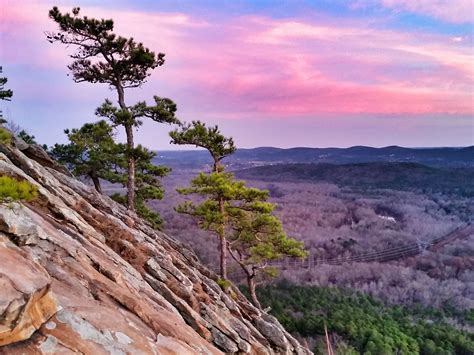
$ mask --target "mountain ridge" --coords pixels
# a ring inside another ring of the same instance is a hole
[[[268,181],[300,181],[333,183],[340,186],[350,186],[360,188],[382,188],[408,190],[429,190],[434,192],[459,194],[465,196],[474,196],[474,169],[468,168],[449,168],[429,166],[415,162],[391,162],[379,161],[377,162],[369,162],[345,164],[317,163],[288,163],[257,166],[235,171],[236,177],[246,179],[256,179]]]
[[[261,165],[279,163],[325,163],[344,164],[382,161],[389,162],[415,162],[437,167],[474,167],[474,146],[464,147],[413,148],[409,148],[397,146],[390,146],[378,148],[363,146],[355,146],[347,148],[317,148],[299,147],[289,148],[261,147],[248,149],[244,148],[239,149],[231,156],[226,159],[226,163],[232,167],[240,168],[251,163],[255,165]],[[156,162],[178,166],[201,167],[209,162],[208,153],[202,150],[188,150],[184,151],[159,151]]]

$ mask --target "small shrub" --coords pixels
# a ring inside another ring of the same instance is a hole
[[[20,181],[15,179],[8,176],[0,176],[0,203],[20,201],[29,201],[34,199],[38,197],[38,192],[37,187],[26,181]]]
[[[221,288],[223,291],[227,291],[232,285],[232,282],[228,280],[220,278],[217,281],[217,283]]]
[[[4,128],[1,128],[0,126],[0,144],[8,145],[11,143],[12,135],[9,131]]]

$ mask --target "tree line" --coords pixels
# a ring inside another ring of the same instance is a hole
[[[268,285],[259,289],[258,293],[263,305],[271,307],[273,313],[287,330],[297,336],[305,338],[312,346],[315,354],[326,354],[326,344],[324,329],[326,325],[330,336],[330,340],[337,354],[362,354],[366,355],[383,354],[420,354],[424,355],[459,354],[471,355],[474,351],[474,335],[446,322],[444,315],[433,309],[420,307],[387,306],[369,296],[346,289],[295,285],[285,280],[277,284]]]
[[[215,235],[219,239],[220,258],[219,262],[220,274],[219,284],[225,289],[230,285],[227,275],[227,262],[230,257],[245,271],[253,305],[260,308],[256,293],[256,278],[262,274],[275,275],[277,271],[267,265],[269,261],[287,257],[305,257],[307,253],[302,243],[286,235],[281,222],[273,213],[275,205],[268,201],[268,191],[247,186],[245,182],[236,180],[233,174],[226,171],[222,160],[235,152],[236,148],[233,139],[223,135],[217,126],[208,126],[203,122],[197,120],[190,123],[181,122],[176,115],[177,107],[173,100],[155,95],[152,105],[143,100],[131,105],[127,101],[127,90],[143,86],[153,70],[165,64],[165,54],[154,52],[132,38],[125,38],[114,33],[114,23],[112,19],[97,19],[80,15],[80,8],[74,8],[71,13],[62,13],[56,6],[49,11],[49,16],[59,27],[59,31],[45,33],[49,43],[58,43],[75,49],[71,56],[72,62],[68,67],[75,82],[83,82],[105,84],[115,91],[117,103],[107,98],[95,112],[100,121],[84,124],[81,128],[65,129],[68,140],[68,144],[56,144],[48,150],[49,154],[70,169],[75,176],[90,178],[97,193],[103,193],[101,179],[123,185],[126,189],[126,195],[116,193],[111,197],[146,220],[156,229],[161,229],[163,222],[160,215],[148,207],[147,200],[163,199],[164,191],[161,180],[171,169],[153,163],[156,153],[136,142],[134,132],[147,120],[176,126],[170,133],[171,143],[179,145],[191,145],[208,150],[213,162],[212,171],[201,172],[191,181],[189,186],[178,190],[180,194],[191,197],[174,209],[179,212],[193,217],[201,228]],[[125,131],[126,144],[115,142],[115,132],[120,128]],[[25,133],[19,137],[30,143],[35,143],[34,137]],[[11,97],[11,91],[2,91],[7,99]]]

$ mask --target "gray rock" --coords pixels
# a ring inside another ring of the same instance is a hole
[[[154,258],[150,258],[147,262],[146,265],[146,269],[149,273],[160,281],[165,282],[166,282],[167,278],[167,277],[160,266],[156,261]]]
[[[21,246],[28,245],[36,245],[39,239],[46,239],[47,236],[43,229],[39,226],[31,219],[22,205],[17,203],[10,203],[8,204],[0,204],[0,230],[10,236],[10,237],[14,243]]]
[[[261,318],[257,318],[255,321],[256,328],[260,331],[262,335],[268,339],[270,343],[284,351],[290,351],[292,347],[289,342],[285,335],[279,327],[272,323],[268,322]]]
[[[227,353],[237,353],[239,350],[239,348],[235,341],[234,341],[217,329],[216,328],[212,328],[211,332],[213,336],[213,341],[216,345]]]

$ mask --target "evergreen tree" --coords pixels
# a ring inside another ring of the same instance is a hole
[[[218,126],[207,127],[205,123],[198,121],[192,121],[192,124],[183,124],[180,129],[177,129],[169,133],[172,139],[171,143],[182,145],[194,145],[198,147],[206,149],[210,154],[213,160],[213,171],[217,173],[223,170],[223,167],[221,163],[222,159],[234,153],[236,149],[232,138],[227,138],[220,133]]]
[[[98,108],[96,113],[100,116],[109,118],[114,125],[122,125],[125,129],[128,149],[127,164],[127,207],[131,210],[135,210],[136,172],[136,163],[133,152],[135,146],[133,129],[140,126],[145,117],[161,123],[179,123],[175,116],[176,106],[171,99],[154,96],[155,105],[149,106],[144,101],[128,107],[125,101],[125,89],[139,87],[144,83],[152,70],[164,64],[164,53],[156,54],[131,38],[124,38],[113,33],[114,23],[111,19],[97,19],[79,16],[80,8],[73,8],[72,15],[68,13],[62,14],[58,8],[54,7],[49,13],[49,17],[59,25],[60,33],[47,33],[47,38],[51,43],[56,42],[74,46],[78,49],[71,56],[73,63],[68,66],[76,82],[102,83],[107,84],[117,92],[118,102],[118,107],[114,106],[111,101],[106,100],[102,106]]]
[[[335,353],[380,354],[462,354],[469,355],[474,353],[474,335],[453,324],[452,314],[442,312],[438,309],[431,309],[423,307],[405,307],[398,305],[385,305],[381,301],[346,288],[306,286],[298,285],[283,281],[279,283],[261,287],[256,291],[263,305],[271,307],[272,312],[289,332],[306,338],[321,339],[324,334],[324,324],[327,324],[328,332],[342,339],[345,344],[342,348],[339,340]]]
[[[302,257],[306,255],[302,243],[287,237],[282,228],[281,223],[272,213],[274,206],[266,201],[269,192],[247,187],[243,181],[235,180],[233,174],[225,172],[221,160],[232,154],[236,149],[232,138],[226,138],[220,132],[217,126],[209,127],[199,121],[193,121],[192,124],[183,125],[180,129],[170,132],[173,144],[190,144],[208,150],[213,160],[212,173],[201,173],[191,181],[190,187],[177,190],[180,194],[196,194],[206,198],[200,203],[188,201],[175,208],[178,212],[190,215],[197,219],[200,227],[216,234],[220,241],[220,273],[222,279],[227,280],[227,252],[229,252],[246,273],[253,303],[260,307],[255,291],[255,281],[258,271],[264,270],[269,273],[268,261],[275,260],[285,256],[295,256]],[[230,235],[231,241],[227,242]]]
[[[200,226],[204,229],[212,231],[216,234],[220,242],[220,274],[223,280],[227,279],[227,252],[226,231],[227,219],[226,204],[229,204],[234,198],[235,189],[238,188],[239,183],[234,182],[232,174],[225,173],[221,161],[235,151],[235,147],[232,138],[226,138],[220,132],[217,126],[212,127],[208,127],[203,123],[199,121],[193,121],[192,124],[182,125],[181,128],[170,132],[173,144],[185,144],[194,145],[206,149],[210,154],[213,160],[213,164],[212,173],[207,174],[201,173],[191,182],[191,187],[186,189],[178,189],[178,192],[185,194],[198,194],[208,198],[201,204],[197,205],[189,202],[177,207],[177,211],[181,213],[185,213],[196,217],[200,222]]]
[[[10,101],[13,94],[12,90],[3,88],[9,80],[5,77],[0,77],[0,100],[3,100]],[[11,135],[8,131],[1,127],[0,128],[0,143],[3,144],[8,144],[11,140]],[[2,112],[0,109],[0,126],[8,122],[3,118],[3,116]],[[2,72],[2,68],[0,65],[0,75]]]
[[[22,129],[18,134],[17,136],[22,139],[25,143],[30,144],[37,144],[36,140],[34,135],[30,135],[26,130]]]
[[[230,222],[233,231],[228,242],[229,253],[240,266],[245,273],[252,302],[256,307],[261,308],[256,292],[256,278],[260,272],[272,277],[277,275],[277,270],[268,263],[286,257],[298,257],[302,258],[307,256],[303,243],[287,236],[283,229],[281,221],[272,213],[276,205],[266,201],[269,192],[253,188],[244,187],[236,197],[239,203],[229,207]]]
[[[13,94],[12,90],[8,89],[5,89],[4,87],[8,81],[9,80],[5,77],[0,77],[0,99],[9,101],[13,95]],[[0,73],[1,75],[3,71],[1,65],[0,68]]]
[[[140,145],[136,146],[131,152],[126,144],[119,144],[114,141],[114,128],[103,120],[94,123],[87,123],[78,129],[65,130],[69,140],[69,144],[55,144],[49,152],[51,156],[63,164],[75,175],[90,178],[98,192],[102,194],[101,179],[126,186],[128,181],[127,166],[129,156],[133,155],[135,163],[136,176],[135,191],[134,191],[136,211],[138,215],[146,220],[155,228],[160,228],[163,222],[159,214],[152,211],[145,203],[151,199],[163,199],[164,191],[161,182],[161,178],[170,172],[168,168],[154,165],[152,161],[156,154]],[[127,205],[127,197],[119,194],[113,194],[112,198],[122,204]]]
[[[123,174],[117,170],[123,165],[124,155],[123,149],[115,143],[113,127],[103,120],[93,123],[86,123],[80,129],[64,130],[69,140],[70,144],[55,144],[49,152],[50,155],[64,165],[76,176],[82,176],[90,178],[98,192],[102,193],[100,179],[111,180],[119,180]]]
[[[137,214],[149,222],[154,228],[159,229],[162,227],[163,221],[159,214],[155,212],[147,206],[147,201],[155,199],[160,201],[164,195],[164,189],[161,183],[161,178],[165,176],[169,173],[170,169],[164,166],[158,166],[151,163],[157,154],[139,145],[133,151],[134,158],[136,163],[136,180],[135,203]],[[109,179],[109,181],[120,183],[126,186],[127,182],[127,178],[126,174],[117,174],[114,179]],[[126,197],[119,194],[114,194],[111,197],[118,202],[126,205],[127,200]],[[126,171],[126,159],[122,159],[121,163],[124,171]],[[121,150],[123,151],[128,149],[126,145],[119,145]]]

